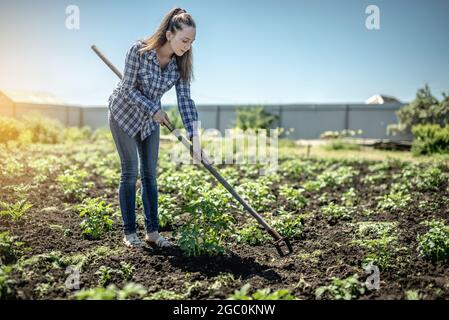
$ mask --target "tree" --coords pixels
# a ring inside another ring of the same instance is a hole
[[[442,126],[449,124],[449,96],[443,92],[443,99],[441,102],[432,95],[430,87],[426,83],[425,87],[418,90],[414,101],[409,104],[402,107],[396,113],[399,119],[399,123],[395,124],[389,125],[387,129],[388,134],[405,133],[409,133],[414,125],[423,124],[436,124]]]

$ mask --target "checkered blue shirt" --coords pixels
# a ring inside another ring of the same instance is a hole
[[[108,117],[113,117],[118,123],[121,128],[131,137],[133,137],[140,132],[142,140],[149,136],[151,132],[160,125],[151,118],[161,107],[161,98],[163,94],[169,90],[175,85],[176,89],[178,108],[189,138],[198,134],[194,124],[198,119],[198,113],[194,102],[190,97],[190,83],[183,81],[180,77],[175,56],[173,56],[168,65],[161,71],[155,48],[140,54],[138,51],[143,45],[142,41],[138,40],[131,47],[126,54],[125,67],[123,77],[114,90],[108,99],[109,105]]]

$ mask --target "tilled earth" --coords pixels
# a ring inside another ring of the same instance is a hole
[[[146,245],[143,249],[129,249],[122,246],[121,220],[118,214],[114,218],[113,229],[99,240],[89,240],[81,235],[79,225],[82,219],[73,209],[74,201],[66,201],[54,179],[65,168],[57,168],[43,183],[33,183],[34,171],[26,165],[18,175],[2,175],[0,201],[13,202],[17,200],[17,190],[13,190],[13,186],[32,185],[27,191],[28,201],[34,205],[20,220],[14,221],[4,216],[0,216],[0,232],[7,231],[24,244],[25,249],[19,260],[37,258],[35,262],[20,268],[12,268],[13,299],[70,299],[75,291],[66,287],[65,283],[67,279],[66,266],[60,263],[60,258],[80,253],[90,257],[83,263],[80,275],[80,290],[98,286],[98,270],[102,265],[119,270],[121,261],[131,263],[135,268],[131,278],[125,281],[117,274],[113,274],[109,282],[120,288],[130,281],[144,286],[149,294],[168,289],[190,299],[224,299],[248,282],[253,289],[288,289],[298,299],[316,299],[315,290],[321,286],[329,285],[333,277],[343,279],[356,274],[362,283],[367,277],[362,265],[366,252],[364,248],[353,243],[357,223],[364,221],[391,222],[397,223],[395,247],[392,266],[386,270],[381,270],[379,289],[367,290],[356,298],[363,299],[404,299],[408,290],[414,291],[423,299],[449,299],[449,264],[442,262],[433,262],[420,255],[416,235],[425,233],[429,229],[420,222],[434,218],[449,222],[449,193],[447,178],[434,190],[418,190],[415,186],[409,191],[412,197],[407,207],[396,210],[382,210],[377,207],[378,197],[384,195],[394,179],[400,178],[401,164],[394,161],[384,169],[385,176],[371,184],[364,183],[364,177],[378,173],[368,169],[375,162],[353,161],[348,164],[358,170],[358,175],[354,177],[349,184],[342,186],[326,186],[319,191],[306,191],[307,205],[297,210],[292,215],[304,214],[303,231],[300,238],[290,240],[295,252],[288,257],[280,258],[271,244],[252,246],[244,243],[230,242],[227,253],[216,256],[186,257],[179,248],[164,250]],[[358,192],[358,202],[350,219],[330,220],[320,212],[323,205],[320,195],[327,194],[327,202],[339,201],[341,194],[352,187]],[[117,189],[106,185],[98,175],[93,175],[89,178],[95,183],[95,188],[89,190],[87,196],[92,197],[102,196],[117,209]],[[287,184],[301,188],[307,176],[284,175],[280,183],[275,184],[270,188],[277,197],[276,206],[288,200],[278,196],[279,185]],[[48,148],[44,151],[28,150],[18,161],[28,161],[51,154],[58,156],[76,154],[63,148],[53,149]],[[224,273],[233,275],[234,280],[219,286],[212,285]],[[240,223],[247,219],[248,213],[233,208],[232,213]],[[446,178],[449,171],[447,164],[438,164]],[[171,227],[161,230],[167,238],[172,238]],[[139,235],[143,238],[143,228],[140,222]],[[306,162],[318,162],[321,160],[310,158]],[[137,208],[137,214],[142,215],[141,210]],[[3,161],[9,155],[3,155]]]

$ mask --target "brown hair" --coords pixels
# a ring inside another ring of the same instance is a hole
[[[157,49],[166,43],[167,40],[165,32],[170,31],[175,35],[178,30],[182,30],[184,26],[188,26],[196,28],[196,25],[191,15],[186,12],[186,10],[177,7],[170,10],[164,17],[160,25],[154,34],[143,40],[144,46],[138,51],[142,53],[153,49]],[[178,68],[180,71],[180,76],[184,81],[189,82],[194,78],[193,73],[193,59],[192,48],[191,48],[180,57],[175,55]]]

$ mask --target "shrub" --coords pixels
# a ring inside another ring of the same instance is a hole
[[[237,107],[236,114],[237,112],[236,119],[236,127],[243,130],[252,129],[268,129],[274,122],[278,120],[278,115],[273,115],[268,113],[263,106],[256,106],[254,107]]]
[[[19,137],[21,131],[23,130],[22,125],[20,122],[12,118],[0,116],[0,143],[4,143],[8,141],[15,140]]]
[[[412,153],[416,155],[422,155],[439,153],[442,154],[449,153],[449,125],[442,127],[440,125],[432,124],[428,124],[426,125],[417,125],[412,127],[412,132],[415,138],[413,142],[412,149]]]
[[[65,129],[63,135],[64,133],[64,141],[67,142],[72,142],[70,143],[84,141],[90,139],[92,136],[92,129],[86,126],[81,128],[75,127],[70,127]]]
[[[426,83],[425,87],[418,90],[414,101],[409,104],[402,107],[396,112],[399,122],[398,124],[389,125],[386,131],[390,134],[394,134],[402,132],[410,132],[413,126],[421,124],[437,124],[442,126],[448,124],[449,124],[449,97],[443,92],[443,101],[438,101],[432,94],[430,88]]]
[[[421,254],[426,257],[434,261],[447,261],[449,258],[449,226],[445,225],[443,221],[434,220],[430,221],[425,221],[422,223],[430,228],[428,232],[421,235],[418,235],[417,239],[418,243],[418,249]]]
[[[84,200],[82,204],[76,206],[76,210],[80,213],[80,217],[84,217],[84,220],[79,224],[82,230],[82,234],[92,239],[99,239],[107,231],[112,229],[113,220],[109,216],[114,212],[110,204],[106,205],[104,201],[97,198],[89,198]]]
[[[32,135],[32,139],[31,139],[33,143],[38,143],[53,144],[57,143],[62,142],[64,135],[64,128],[60,122],[56,120],[45,117],[39,114],[32,115],[26,116],[21,120],[26,128]]]

